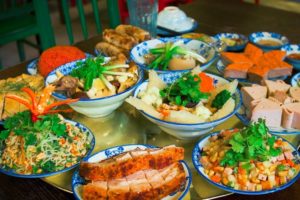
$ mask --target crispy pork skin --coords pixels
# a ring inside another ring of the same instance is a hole
[[[131,151],[103,161],[96,163],[82,162],[80,165],[80,175],[84,177],[88,180],[98,181],[124,177],[129,175],[135,172],[141,170],[152,169],[161,169],[167,166],[184,158],[184,149],[179,147],[172,146],[168,146],[161,149],[147,149],[147,153],[142,149],[140,156],[137,150]]]
[[[172,193],[179,191],[184,187],[186,182],[184,169],[181,163],[177,162],[159,170],[148,169],[150,170],[143,170],[139,171],[120,179],[115,179],[107,181],[98,181],[89,183],[83,186],[83,199],[86,200],[106,199],[111,200],[158,200],[163,198],[167,196]]]

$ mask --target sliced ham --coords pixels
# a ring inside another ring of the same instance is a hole
[[[270,99],[272,98],[273,99],[277,102],[281,104],[292,103],[292,98],[290,98],[286,92],[282,91],[280,91],[276,90],[269,98]]]
[[[263,84],[267,86],[268,90],[268,95],[271,95],[275,93],[275,91],[279,91],[287,93],[290,87],[290,85],[285,83],[284,81],[280,80],[274,81],[268,80],[264,80]]]
[[[282,122],[282,126],[285,128],[291,128],[300,129],[300,103],[298,102],[296,103],[294,103],[283,105],[283,111]]]
[[[281,105],[268,99],[259,99],[257,100],[253,100],[251,103],[252,112],[251,121],[256,121],[260,118],[262,118],[266,120],[266,125],[270,127],[279,127],[281,126],[282,110]]]
[[[300,87],[291,87],[289,91],[290,96],[295,100],[295,101],[300,102]]]
[[[243,87],[241,88],[243,103],[247,109],[250,109],[251,101],[259,99],[268,97],[267,96],[267,87],[265,86],[256,85],[254,84],[255,85]]]
[[[184,158],[184,149],[179,147],[171,146],[159,149],[147,149],[147,153],[143,150],[136,150],[125,153],[105,160],[98,163],[81,162],[80,167],[80,175],[84,177],[88,180],[98,181],[112,179],[117,178],[121,178],[140,170],[155,169],[161,169],[167,166]],[[139,155],[138,151],[141,151],[141,154]]]

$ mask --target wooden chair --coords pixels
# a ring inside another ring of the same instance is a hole
[[[25,59],[24,43],[39,49],[40,52],[50,47],[55,45],[55,40],[50,18],[47,2],[46,0],[0,0],[0,45],[3,45],[12,42],[16,41],[19,55],[20,61],[24,61]],[[37,45],[25,39],[30,36],[37,36]]]
[[[109,16],[110,27],[113,28],[120,24],[120,17],[118,4],[118,0],[107,0],[107,5]],[[72,27],[69,10],[69,1],[67,0],[61,0],[61,5],[67,32],[69,39],[70,44],[74,44],[74,38],[73,34]],[[82,0],[75,0],[76,4],[81,26],[84,39],[88,39],[88,32],[85,15],[83,7],[83,3]],[[102,31],[98,6],[98,0],[91,0],[91,3],[95,20],[97,33],[101,33]]]

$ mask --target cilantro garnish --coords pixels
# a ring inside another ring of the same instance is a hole
[[[216,95],[215,99],[212,102],[212,107],[214,108],[221,109],[226,102],[230,99],[231,95],[231,94],[228,90],[224,90],[222,91]]]
[[[196,105],[200,100],[204,99],[208,99],[209,95],[209,93],[204,93],[199,90],[199,84],[201,81],[200,77],[196,75],[192,75],[190,72],[185,74],[174,82],[173,84],[162,90],[160,92],[161,97],[162,97],[169,102],[173,103],[173,104],[185,106],[189,103],[195,104]]]
[[[276,140],[275,136],[268,136],[268,129],[266,125],[264,120],[260,119],[259,118],[258,122],[252,122],[248,127],[243,129],[239,132],[234,134],[229,141],[231,148],[225,154],[220,163],[221,166],[236,166],[240,162],[248,162],[253,159],[258,159],[259,161],[263,161],[267,160],[271,157],[280,155],[282,152],[282,148],[274,148],[274,144]],[[241,166],[245,169],[248,170],[250,166],[250,162]]]
[[[1,131],[0,134],[0,140],[5,140],[9,135],[12,131],[15,135],[23,136],[25,140],[25,146],[31,145],[35,145],[37,141],[36,134],[37,132],[41,132],[50,131],[54,134],[58,136],[66,136],[67,134],[66,129],[66,125],[61,123],[60,124],[61,120],[57,114],[52,114],[39,116],[39,120],[35,121],[37,122],[32,122],[31,118],[31,114],[30,111],[25,111],[16,114],[13,116],[5,120],[4,125],[5,130]]]

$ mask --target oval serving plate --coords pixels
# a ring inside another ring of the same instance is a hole
[[[200,55],[202,55],[205,59],[206,57],[207,62],[202,64],[200,67],[203,71],[205,70],[217,59],[218,55],[214,47],[204,42],[197,40],[187,38],[175,37],[171,37],[169,38],[161,38],[149,40],[141,43],[132,48],[130,52],[130,58],[138,65],[145,70],[151,70],[145,62],[145,60],[144,55],[148,53],[149,53],[149,49],[154,48],[156,48],[158,44],[159,45],[164,44],[169,42],[173,43],[177,42],[181,40],[183,44],[187,49],[191,49],[195,51]],[[160,74],[164,73],[185,72],[189,71],[192,69],[189,69],[185,70],[155,70],[156,72]]]
[[[219,60],[216,65],[216,67],[219,73],[221,73],[222,77],[224,74],[225,66],[221,60]],[[239,79],[241,78],[237,79],[240,83],[252,84],[254,82],[252,82],[247,79]],[[284,80],[288,78],[288,76],[282,76],[280,77],[268,79],[271,80]],[[234,80],[234,78],[233,78],[227,78],[225,79]]]
[[[86,157],[82,160],[84,161],[91,162],[97,162],[128,151],[133,150],[137,148],[143,149],[152,148],[156,148],[155,146],[147,145],[141,145],[129,144],[127,145],[123,145],[110,148],[99,152],[95,154],[90,157]],[[188,166],[183,160],[179,161],[182,165],[184,169],[186,176],[186,182],[184,190],[179,192],[173,193],[168,196],[163,198],[163,200],[169,200],[177,198],[175,199],[181,200],[188,192],[192,181],[192,177],[191,172]],[[73,194],[77,200],[82,200],[81,193],[81,188],[82,186],[85,182],[84,178],[79,175],[79,171],[77,168],[73,175],[72,180],[72,190]]]
[[[79,162],[77,162],[77,164],[71,166],[61,170],[53,172],[37,174],[28,174],[30,175],[16,173],[14,170],[7,170],[2,168],[0,164],[0,172],[10,176],[12,176],[20,178],[42,178],[51,176],[63,173],[64,172],[66,172],[74,168],[79,165]],[[88,134],[88,138],[90,143],[90,148],[87,152],[83,159],[86,157],[90,156],[90,155],[94,148],[95,144],[95,139],[93,134],[90,129],[85,126],[82,124],[81,123],[70,120],[65,119],[66,122],[68,122],[77,127]]]
[[[285,135],[300,134],[300,130],[299,129],[295,129],[291,128],[287,129],[282,127],[269,127],[269,131],[274,134],[277,135]],[[241,120],[244,125],[248,125],[250,123],[250,119],[247,116],[245,107],[242,105],[236,114],[237,117]]]
[[[207,181],[213,185],[221,189],[232,193],[236,193],[246,195],[262,195],[271,193],[279,191],[285,189],[290,186],[300,178],[300,172],[299,170],[298,174],[287,183],[279,187],[272,189],[268,190],[256,191],[251,191],[239,190],[233,189],[227,186],[213,182],[204,172],[204,168],[200,162],[201,156],[201,152],[204,146],[208,144],[209,142],[209,138],[215,135],[217,135],[221,132],[215,132],[203,138],[198,142],[196,144],[193,150],[192,155],[192,160],[195,168],[198,173],[199,174]],[[300,154],[293,145],[283,138],[279,137],[280,138],[284,141],[288,142],[290,148],[293,149],[293,155],[297,157],[297,161],[300,162]]]
[[[37,63],[39,58],[36,58],[32,60],[27,66],[27,72],[31,75],[36,75],[37,73]],[[85,54],[88,59],[88,57],[92,57],[94,56],[88,53],[85,53]]]

